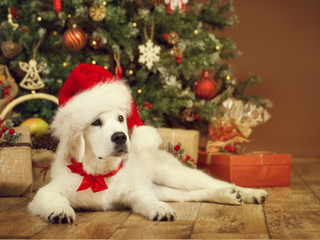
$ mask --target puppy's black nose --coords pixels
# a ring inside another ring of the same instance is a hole
[[[127,139],[126,135],[122,132],[115,132],[111,137],[111,141],[117,144],[121,144],[125,143]]]

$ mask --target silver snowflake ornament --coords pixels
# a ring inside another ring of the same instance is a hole
[[[154,44],[150,39],[143,45],[139,45],[139,50],[140,54],[139,58],[139,62],[146,65],[149,70],[152,68],[153,64],[159,61],[160,59],[159,55],[160,53],[160,46],[154,45]]]

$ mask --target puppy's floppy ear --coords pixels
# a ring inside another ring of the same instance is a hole
[[[83,162],[84,157],[85,153],[85,141],[83,133],[82,133],[73,141],[71,151],[72,158],[73,156],[77,161],[78,162]]]

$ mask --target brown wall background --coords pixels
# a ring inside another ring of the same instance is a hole
[[[230,62],[234,69],[234,73],[238,80],[248,78],[250,71],[262,77],[262,83],[258,84],[248,92],[267,97],[274,101],[274,107],[268,111],[273,115],[268,122],[253,129],[253,134],[249,137],[254,141],[247,145],[247,150],[265,150],[283,153],[290,153],[296,156],[320,156],[320,108],[319,104],[320,90],[320,1],[316,0],[305,1],[301,0],[234,0],[235,12],[241,22],[236,26],[222,32],[236,42],[238,49],[243,52],[241,57]]]

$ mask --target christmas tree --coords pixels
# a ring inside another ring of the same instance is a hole
[[[220,121],[226,110],[222,106],[226,99],[237,99],[245,103],[250,102],[259,107],[270,107],[270,101],[258,96],[251,96],[246,93],[246,88],[260,81],[258,77],[254,75],[240,81],[234,76],[228,60],[240,55],[234,43],[220,34],[222,29],[237,24],[237,18],[233,13],[232,1],[224,3],[215,0],[204,3],[188,0],[76,0],[55,0],[51,1],[31,0],[2,0],[0,4],[0,42],[2,54],[0,64],[6,65],[17,82],[26,84],[26,71],[22,63],[32,65],[31,60],[36,60],[33,73],[39,76],[37,80],[38,91],[57,96],[60,88],[74,67],[81,63],[89,63],[101,65],[118,77],[125,78],[132,89],[132,93],[140,115],[145,124],[156,126],[178,127],[198,129],[203,133],[207,133],[209,124]],[[14,115],[22,120],[32,116],[38,116],[50,122],[56,110],[56,104],[43,100],[34,100],[21,104],[14,109]],[[19,95],[28,94],[27,90],[20,89]]]

